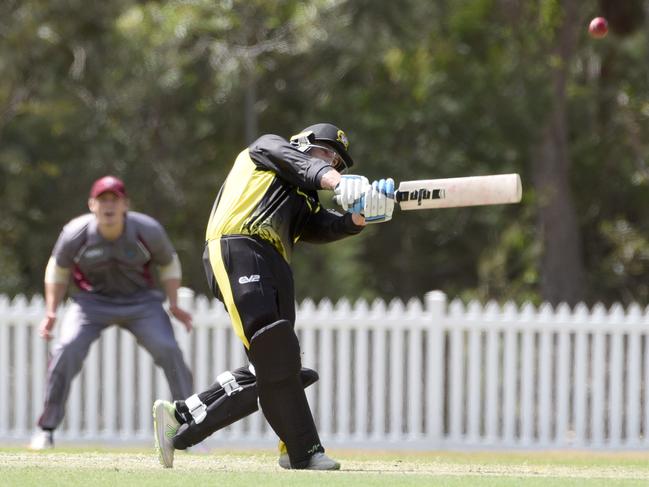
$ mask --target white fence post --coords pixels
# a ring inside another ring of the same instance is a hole
[[[637,385],[641,383],[641,370],[640,349],[642,337],[639,324],[643,323],[642,322],[640,309],[636,304],[628,310],[627,321],[632,329],[628,336],[628,351],[627,355],[625,380],[626,388],[626,437],[625,442],[627,447],[639,447],[641,439],[640,418],[640,411],[641,407],[640,398],[640,387]],[[645,398],[645,404],[649,403]]]
[[[348,301],[344,300],[336,308],[336,317],[340,320],[341,324],[336,330],[338,340],[337,345],[338,355],[335,366],[336,388],[335,386],[336,398],[335,408],[338,414],[336,429],[336,437],[342,439],[350,437],[351,431],[350,427],[351,409],[351,395],[350,387],[353,382],[350,376],[350,371],[352,370],[351,353],[351,335],[352,329],[349,323],[345,323],[345,317],[350,317],[351,313],[351,307]]]
[[[371,368],[369,362],[369,338],[370,340],[369,326],[365,318],[368,312],[368,307],[365,301],[356,302],[352,314],[356,328],[355,365],[353,373],[354,391],[355,399],[354,403],[355,411],[355,427],[354,440],[360,443],[367,441],[368,435],[369,420],[368,407],[369,403],[368,398],[371,382]]]
[[[30,377],[32,382],[31,397],[30,395],[31,413],[29,416],[29,427],[33,428],[40,414],[43,404],[45,389],[44,390],[47,371],[47,344],[45,340],[40,337],[36,327],[31,327],[31,360]],[[43,298],[39,295],[33,297],[30,307],[33,321],[37,323],[42,319],[42,313],[45,308],[45,304]],[[8,369],[0,368],[0,370],[5,372]]]
[[[504,370],[503,385],[503,412],[502,417],[503,429],[502,441],[509,446],[515,444],[517,419],[517,386],[518,372],[520,368],[518,362],[518,342],[517,344],[518,332],[512,325],[505,330],[504,343],[503,370]]]
[[[449,337],[448,380],[446,393],[448,394],[448,432],[449,430],[448,438],[451,443],[456,445],[462,443],[463,427],[463,420],[465,408],[464,368],[465,338],[465,330],[457,326],[451,328],[448,333]],[[451,307],[451,311],[457,313],[459,307],[453,306],[454,302]]]
[[[533,442],[535,413],[534,406],[535,368],[535,337],[536,331],[533,327],[534,313],[531,307],[523,309],[522,320],[523,328],[522,333],[521,366],[521,374],[520,378],[521,386],[520,409],[520,424],[519,443],[524,446],[531,446]]]
[[[403,405],[405,386],[403,367],[406,357],[404,356],[403,321],[400,319],[390,327],[390,341],[389,346],[390,360],[389,364],[390,368],[389,407],[389,440],[393,442],[398,442],[403,435]],[[388,315],[393,318],[400,315],[403,319],[403,305],[396,309],[392,305]]]
[[[332,399],[334,396],[334,369],[333,326],[330,320],[322,320],[320,331],[319,363],[320,379],[318,384],[319,390],[319,396],[318,407],[320,423],[319,430],[322,436],[326,438],[330,438],[333,432],[333,422]],[[333,314],[333,306],[330,301],[324,300],[317,314],[329,317]]]
[[[408,343],[407,371],[406,372],[408,393],[407,398],[407,411],[403,412],[407,420],[407,436],[409,440],[417,441],[423,439],[424,432],[422,419],[425,406],[425,399],[423,392],[424,383],[427,379],[423,365],[423,352],[425,323],[419,321],[422,316],[423,311],[419,300],[411,300],[407,305],[404,317],[407,321],[406,325],[409,334]]]
[[[9,334],[11,323],[9,319],[10,307],[9,299],[2,295],[0,298],[0,437],[9,436],[10,428],[9,417],[12,410],[9,398],[9,391],[10,365],[10,352]]]
[[[444,346],[445,336],[444,331],[446,324],[446,309],[447,299],[445,294],[441,291],[431,291],[425,295],[425,310],[427,327],[427,365],[426,376],[428,380],[426,387],[425,413],[427,428],[427,439],[432,448],[438,447],[442,442],[444,433],[443,426],[444,404],[444,383],[445,367]]]
[[[134,410],[132,400],[134,394],[135,380],[134,374],[135,370],[135,350],[137,345],[135,339],[128,333],[120,331],[120,343],[121,347],[119,352],[120,368],[119,382],[120,382],[118,407],[120,424],[120,436],[124,439],[128,439],[134,435]]]
[[[480,426],[482,405],[481,394],[481,384],[482,360],[483,356],[481,339],[483,330],[476,325],[481,322],[481,318],[483,314],[483,309],[481,305],[476,302],[472,302],[469,309],[470,316],[467,317],[469,321],[464,344],[467,348],[464,352],[463,362],[466,363],[467,377],[464,398],[466,405],[466,441],[471,444],[478,444],[480,436]]]
[[[99,391],[102,383],[100,377],[101,358],[100,355],[100,345],[97,341],[91,345],[88,356],[83,367],[86,380],[85,395],[86,436],[90,438],[98,438],[100,429],[99,420]],[[143,356],[149,354],[139,354]]]
[[[381,441],[384,439],[386,432],[385,424],[386,420],[386,393],[387,387],[386,382],[386,339],[387,329],[382,326],[375,326],[372,331],[373,336],[372,343],[372,375],[371,379],[372,387],[371,397],[372,405],[372,435],[371,440],[376,441]],[[380,323],[384,317],[382,316],[383,310],[373,305],[370,311],[369,316],[373,318],[373,322]]]
[[[625,331],[618,328],[623,324],[624,318],[624,313],[620,305],[615,305],[608,316],[611,333],[609,360],[610,364],[609,371],[609,388],[608,433],[608,440],[607,445],[610,447],[619,447],[622,443],[622,434],[623,406],[624,402],[623,389],[624,379],[623,375],[624,365],[624,355],[623,346]]]
[[[593,318],[600,327],[593,335],[592,366],[592,376],[590,382],[592,389],[590,425],[591,425],[591,441],[594,445],[603,446],[605,440],[604,433],[604,428],[607,423],[606,418],[606,398],[605,394],[606,378],[606,348],[607,336],[604,328],[606,316],[606,311],[602,305],[597,305],[593,314]],[[587,441],[586,436],[584,431],[583,443]]]
[[[100,384],[103,392],[102,397],[103,398],[102,405],[103,421],[102,436],[111,439],[115,438],[116,434],[117,405],[116,400],[117,370],[117,360],[122,360],[118,355],[117,341],[118,339],[118,329],[114,326],[106,329],[102,334],[101,340],[105,366],[104,367]]]
[[[570,390],[570,380],[571,332],[569,328],[570,324],[570,310],[567,304],[560,304],[557,310],[557,315],[555,319],[559,330],[558,337],[556,368],[556,421],[555,419],[556,430],[554,442],[557,446],[562,447],[568,445],[569,440],[569,412]]]
[[[27,336],[28,327],[22,323],[18,323],[15,327],[15,337],[14,358],[15,356],[14,371],[15,376],[14,385],[15,410],[14,408],[16,429],[19,434],[24,434],[28,431],[27,424],[28,392],[26,386],[28,384],[27,359],[27,347],[28,343]],[[19,296],[14,303],[14,315],[16,320],[19,320],[21,316],[25,316],[28,311],[27,301],[24,296]]]
[[[140,352],[138,355],[138,373],[139,387],[136,395],[139,407],[138,410],[138,436],[142,438],[148,438],[152,433],[151,408],[154,398],[153,369],[153,360],[149,354]]]
[[[644,409],[644,434],[643,447],[649,447],[649,398],[648,394],[649,388],[649,333],[645,333],[644,340],[644,388],[645,392]],[[643,323],[648,327],[649,313],[649,306],[644,310],[643,319]]]
[[[574,364],[574,376],[573,387],[574,391],[573,408],[574,425],[573,426],[574,437],[573,442],[574,446],[586,447],[587,409],[588,359],[588,331],[586,323],[590,317],[585,307],[577,305],[575,314],[578,319],[575,341]]]
[[[308,325],[300,330],[302,338],[300,342],[302,352],[303,366],[314,369],[318,369],[318,357],[316,343],[316,330],[311,321],[315,312],[315,306],[312,301],[307,300],[299,307],[298,315],[303,316]],[[313,413],[315,414],[316,402],[318,390],[318,382],[316,384],[306,389],[306,393],[307,399],[311,407]]]
[[[486,339],[484,380],[485,392],[484,418],[485,424],[484,443],[491,445],[496,444],[498,436],[499,410],[498,406],[499,388],[501,383],[501,379],[499,371],[500,355],[499,347],[500,341],[500,328],[498,328],[500,315],[500,309],[494,304],[486,308],[484,319],[488,322],[488,327]],[[511,319],[511,316],[515,310],[510,303],[503,308],[503,316],[507,319]]]
[[[538,384],[538,404],[537,408],[538,434],[538,444],[551,444],[551,418],[555,417],[552,399],[553,373],[553,346],[554,330],[548,329],[540,331],[538,351],[538,366],[537,370]],[[549,307],[545,307],[541,309],[541,314],[538,319],[541,321],[552,318],[553,310]]]

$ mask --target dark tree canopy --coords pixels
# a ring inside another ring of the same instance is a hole
[[[158,218],[171,234],[184,266],[184,284],[207,294],[200,259],[206,222],[213,200],[236,154],[259,134],[271,132],[287,137],[313,122],[332,121],[348,131],[357,172],[373,178],[390,176],[402,180],[519,172],[524,180],[524,199],[521,205],[398,213],[390,224],[370,226],[361,236],[327,246],[299,245],[294,264],[298,298],[419,297],[430,289],[442,289],[452,296],[495,300],[649,303],[649,151],[648,32],[643,1],[512,0],[382,1],[154,1],[8,0],[0,3],[0,224],[0,294],[41,293],[44,267],[62,224],[86,210],[87,192],[93,180],[109,172],[125,179],[134,208]],[[588,22],[596,15],[608,16],[612,32],[600,41],[587,37]],[[323,203],[331,205],[331,194],[322,193]]]

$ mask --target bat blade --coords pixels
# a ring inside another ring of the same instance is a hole
[[[506,174],[466,177],[407,181],[401,182],[395,193],[395,198],[402,210],[432,209],[518,203],[522,196],[522,184],[519,174]]]

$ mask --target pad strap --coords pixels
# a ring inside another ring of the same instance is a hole
[[[185,404],[194,420],[196,424],[200,424],[205,418],[207,414],[207,407],[199,398],[198,394],[194,394],[185,400]]]
[[[229,371],[225,371],[217,376],[217,381],[221,386],[227,395],[231,396],[241,391],[242,387],[236,380],[233,374]]]

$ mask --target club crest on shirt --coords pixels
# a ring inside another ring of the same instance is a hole
[[[343,130],[338,130],[337,135],[337,140],[346,148],[344,149],[348,149],[349,143],[348,139],[346,135]]]
[[[84,253],[84,257],[88,258],[89,259],[94,259],[100,257],[104,254],[104,249],[102,248],[93,248],[86,250]]]

